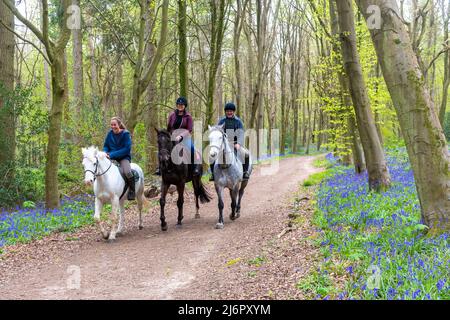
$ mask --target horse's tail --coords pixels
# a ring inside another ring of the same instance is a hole
[[[195,195],[199,197],[202,204],[204,203],[211,202],[209,201],[213,198],[212,197],[206,189],[202,183],[201,177],[199,177],[198,181],[199,182],[194,184],[194,191]]]

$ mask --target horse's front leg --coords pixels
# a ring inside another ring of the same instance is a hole
[[[237,198],[239,191],[239,184],[237,184],[231,191],[230,189],[231,205],[231,211],[230,218],[231,220],[235,220],[237,218],[236,213],[236,208]]]
[[[95,208],[94,219],[96,222],[102,234],[103,239],[107,239],[109,235],[108,231],[105,228],[102,221],[101,220],[101,215],[103,207],[103,205],[102,201],[97,198],[95,198]]]
[[[217,186],[216,184],[216,190],[218,197],[219,218],[218,222],[215,227],[217,229],[222,229],[224,228],[223,211],[224,206],[223,199],[223,189],[225,189],[221,186]]]
[[[183,215],[184,194],[185,184],[184,182],[177,185],[178,198],[177,202],[178,212],[178,218],[177,227],[181,227],[182,223]]]
[[[124,222],[124,213],[125,215],[124,200],[125,202],[124,198],[121,199],[119,203],[119,222],[117,232],[116,236],[117,235],[121,235],[123,234]]]
[[[116,239],[116,235],[118,231],[118,222],[121,211],[119,197],[115,195],[111,202],[112,210],[111,214],[111,218],[112,224],[110,233],[108,238],[108,242],[114,242]]]
[[[169,186],[163,182],[162,181],[161,188],[160,207],[160,213],[161,227],[162,231],[167,231],[168,227],[167,224],[165,220],[164,209],[166,202],[166,197]]]

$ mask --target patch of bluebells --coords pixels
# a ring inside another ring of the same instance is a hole
[[[343,272],[347,275],[348,280],[344,289],[336,289],[334,298],[341,299],[450,299],[450,255],[449,232],[434,237],[426,236],[423,231],[426,227],[422,223],[413,174],[404,148],[387,151],[387,161],[393,185],[387,191],[380,193],[368,192],[368,174],[357,175],[352,167],[344,167],[338,164],[335,158],[330,154],[325,157],[334,164],[330,175],[320,184],[317,196],[318,211],[314,219],[320,235],[319,242],[325,257],[323,264],[324,268],[330,265],[330,257],[334,257],[334,261],[341,261],[346,267]],[[379,276],[369,272],[375,269],[379,271]]]
[[[49,234],[54,231],[71,231],[82,226],[93,223],[94,200],[92,195],[84,194],[72,198],[66,197],[61,199],[61,205],[60,209],[46,210],[42,204],[37,204],[35,208],[30,209],[18,208],[14,210],[0,212],[0,247],[21,242],[26,242]]]

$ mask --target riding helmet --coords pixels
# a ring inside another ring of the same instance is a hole
[[[186,107],[188,106],[187,99],[184,97],[179,97],[176,102],[177,106],[178,104],[183,105],[187,106]]]
[[[236,111],[236,107],[234,103],[230,102],[228,102],[227,104],[226,102],[224,109],[225,111],[230,110]]]

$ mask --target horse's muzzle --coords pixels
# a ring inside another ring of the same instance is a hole
[[[84,182],[86,186],[92,186],[93,182],[94,182],[93,179],[85,179]]]

